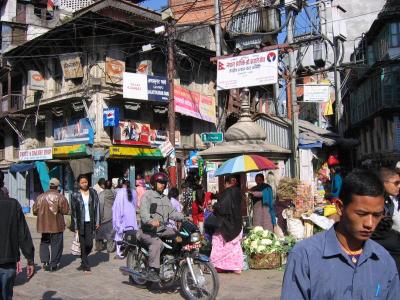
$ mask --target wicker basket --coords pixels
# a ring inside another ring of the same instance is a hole
[[[271,253],[267,254],[252,254],[249,260],[249,265],[251,269],[276,269],[280,267],[281,267],[281,254],[279,253]]]

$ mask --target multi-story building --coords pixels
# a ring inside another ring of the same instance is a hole
[[[400,160],[400,113],[400,64],[398,59],[400,54],[400,0],[387,0],[385,5],[367,33],[360,42],[359,46],[352,56],[352,60],[355,65],[349,72],[350,81],[344,88],[347,92],[344,99],[347,135],[360,139],[360,144],[354,151],[353,156],[355,164],[376,165],[393,165]]]
[[[154,171],[165,167],[166,159],[158,146],[168,139],[168,86],[166,78],[166,40],[164,36],[155,34],[154,29],[162,24],[160,14],[126,1],[98,1],[75,13],[74,18],[39,37],[25,43],[5,53],[4,58],[9,66],[8,81],[3,79],[2,83],[6,88],[1,107],[4,141],[5,160],[12,162],[9,183],[12,194],[20,199],[34,199],[36,194],[43,189],[43,178],[56,176],[61,180],[63,190],[67,193],[73,190],[74,179],[80,173],[90,173],[94,184],[98,178],[129,177],[133,185],[136,173],[148,178]],[[213,52],[177,40],[175,47],[176,66],[175,73],[176,148],[177,168],[182,170],[189,151],[203,147],[199,133],[215,129],[215,74],[210,62]],[[146,50],[141,47],[148,44],[153,45]],[[41,164],[31,164],[35,160]],[[178,171],[178,179],[183,173]]]

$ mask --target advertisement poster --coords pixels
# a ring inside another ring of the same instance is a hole
[[[123,81],[123,75],[125,71],[125,62],[120,60],[116,60],[109,57],[106,57],[106,63],[105,67],[106,75],[106,83],[108,83],[122,85]]]
[[[80,144],[93,144],[94,137],[94,133],[90,123],[89,119],[85,118],[80,119],[75,119],[65,120],[62,122],[54,122],[54,129],[53,133],[55,146],[67,145]]]
[[[103,126],[106,127],[112,127],[119,126],[119,108],[104,108],[103,111]]]
[[[168,82],[166,77],[154,76],[149,76],[144,74],[132,73],[125,72],[123,80],[123,97],[127,99],[135,99],[155,101],[169,101],[169,87]]]
[[[216,117],[215,98],[213,97],[204,95],[197,92],[191,91],[181,86],[174,85],[175,110],[176,112],[212,123],[216,123]]]
[[[155,124],[143,123],[137,121],[129,120],[127,121],[120,121],[118,126],[114,128],[114,135],[113,144],[128,145],[138,145],[155,146],[159,146],[168,140],[168,133],[166,128],[159,124]],[[176,131],[175,136],[175,144],[178,145],[180,144],[180,138],[179,131]]]
[[[29,89],[32,90],[38,90],[43,91],[45,87],[45,82],[44,77],[39,73],[41,72],[31,70],[31,71],[28,72],[28,81]]]
[[[79,78],[83,77],[83,70],[80,59],[80,53],[69,53],[71,54],[66,54],[60,55],[60,63],[63,71],[64,79],[70,79]]]
[[[257,53],[221,59],[218,60],[217,65],[217,89],[222,90],[264,85],[275,84],[278,80],[278,50]]]

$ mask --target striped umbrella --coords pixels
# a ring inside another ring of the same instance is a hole
[[[221,165],[215,172],[215,176],[219,176],[227,174],[239,173],[257,171],[277,169],[277,165],[267,158],[257,155],[241,155],[228,160]]]

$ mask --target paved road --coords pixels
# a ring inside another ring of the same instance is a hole
[[[93,252],[89,258],[93,267],[91,275],[86,275],[76,270],[80,264],[80,259],[71,255],[69,250],[72,240],[72,233],[67,230],[65,233],[64,252],[61,262],[61,268],[58,272],[49,273],[41,269],[38,253],[40,239],[40,235],[36,233],[35,225],[36,219],[27,217],[36,249],[37,274],[27,283],[24,272],[18,276],[14,290],[14,299],[44,299],[49,300],[104,299],[161,299],[165,300],[182,299],[179,291],[162,292],[155,290],[142,290],[129,285],[125,276],[121,275],[118,270],[120,266],[125,264],[125,261],[113,260],[114,254],[109,254],[105,252]],[[230,274],[220,274],[220,291],[217,299],[249,299],[254,300],[279,299],[282,277],[284,272],[276,270],[269,271],[265,270],[252,270],[244,272],[240,275]]]

